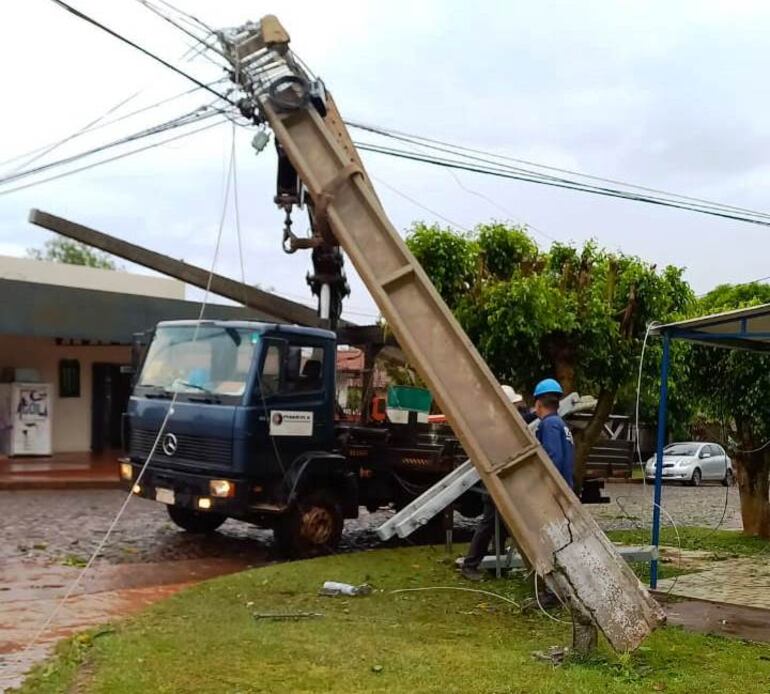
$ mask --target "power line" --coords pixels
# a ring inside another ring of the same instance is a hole
[[[64,144],[88,134],[135,116],[146,112],[198,91],[201,88],[197,86],[115,118],[106,121],[102,120],[108,114],[114,112],[118,108],[112,107],[98,118],[92,121],[93,125],[81,129],[58,141],[50,143],[10,158],[0,162],[0,167],[31,155],[35,155],[46,150],[45,155]],[[208,84],[213,85],[223,81],[228,78],[221,78]],[[127,103],[132,97],[123,100],[119,105]],[[25,166],[31,163],[27,162]]]
[[[215,52],[221,56],[226,58],[225,54],[216,47],[209,44],[202,38],[190,30],[182,26],[154,5],[148,0],[136,0],[143,6],[182,32],[196,41],[196,45],[199,44],[203,46],[207,49]],[[212,62],[219,67],[224,67],[207,56],[206,57]]]
[[[583,186],[585,190],[612,191],[613,189],[583,183],[577,181],[542,173],[519,167],[515,167],[497,162],[492,162],[487,158],[464,154],[456,150],[459,148],[448,148],[428,144],[416,143],[407,138],[393,135],[388,137],[411,144],[415,144],[455,156],[460,156],[473,161],[477,161],[489,166],[536,178],[544,182],[549,181],[572,185]],[[720,211],[727,211],[731,213],[736,210],[745,211],[750,215],[770,219],[770,214],[726,206],[716,203],[707,202],[693,206],[699,209],[704,208]],[[617,190],[613,192],[620,192],[630,199],[641,200],[648,200],[652,198]],[[677,202],[676,198],[682,199],[675,194],[666,194],[674,197],[673,202]],[[663,199],[671,201],[670,197]],[[468,149],[460,146],[459,149]]]
[[[163,5],[176,12],[181,16],[186,18],[212,34],[215,33],[213,28],[195,16],[188,12],[183,11],[166,0],[157,0]]]
[[[160,57],[87,15],[66,3],[62,0],[50,0],[75,16],[91,24],[144,54],[176,73],[215,95],[234,106],[238,105],[228,97],[218,92],[203,82],[192,76]]]
[[[380,179],[376,177],[372,176],[381,185],[385,186],[404,199],[457,227],[464,231],[469,232],[469,229],[451,220],[437,212],[427,207],[418,201]],[[516,216],[509,210],[481,192],[471,189],[464,185],[455,172],[451,169],[446,169],[456,183],[464,192],[482,199],[511,217]],[[523,224],[534,232],[555,243],[559,242],[557,239],[536,227],[530,224]],[[413,142],[416,147],[421,147],[423,146]],[[520,220],[518,223],[522,224]]]
[[[375,125],[371,125],[353,121],[344,121],[351,127],[405,142],[421,143],[425,146],[436,145],[453,148],[453,153],[468,152],[481,155],[487,158],[493,158],[503,160],[569,175],[577,176],[596,181],[680,199],[698,203],[711,207],[728,209],[749,214],[755,216],[770,217],[770,213],[766,213],[742,207],[712,201],[701,198],[674,193],[660,189],[626,182],[620,180],[593,175],[574,170],[547,165],[452,143]],[[447,151],[437,147],[432,147],[441,151]],[[469,157],[476,160],[478,157]]]
[[[109,115],[120,109],[124,105],[138,96],[141,92],[137,91],[128,97],[123,99],[119,102],[110,108],[99,117],[91,121],[70,135],[58,141],[38,149],[31,153],[31,157],[15,168],[11,171],[11,175],[17,173],[28,166],[32,163],[44,157],[64,144],[92,129]],[[15,159],[22,158],[26,155],[23,155]]]
[[[170,143],[213,128],[228,121],[224,119],[211,124],[208,124],[202,127],[132,150],[74,169],[40,180],[34,181],[9,189],[0,191],[0,196],[6,195],[59,179],[94,168],[103,164],[105,164]]]
[[[364,143],[359,146],[365,150],[442,166],[513,179],[631,200],[702,213],[719,217],[769,226],[770,221],[762,221],[756,217],[770,219],[769,214],[669,193],[649,188],[648,191],[699,203],[695,205],[682,203],[672,199],[633,194],[626,191],[584,184],[577,181],[550,176],[527,170],[498,166],[510,170],[504,172],[490,167],[487,159],[487,168],[434,158],[410,155],[404,152]],[[77,17],[99,28],[150,57],[166,67],[235,106],[235,102],[144,48],[69,5],[62,0],[51,0],[55,3]],[[403,134],[374,126],[348,121],[351,126],[396,139],[410,138],[435,143],[440,141],[422,137]],[[498,155],[490,155],[498,157],[605,182],[613,181],[554,167],[550,167]],[[457,150],[474,151],[470,148],[442,143]],[[617,182],[624,186],[644,190],[641,186]],[[736,214],[740,211],[751,215],[755,218]],[[459,154],[464,157],[474,159],[479,158]],[[441,149],[432,143],[431,148]],[[169,8],[174,6],[164,2]],[[457,151],[449,151],[457,156]],[[207,26],[196,19],[202,26]]]
[[[390,190],[397,195],[410,202],[416,206],[426,211],[449,224],[467,232],[471,231],[467,227],[444,216],[438,212],[424,205],[414,198],[401,191],[378,177],[370,174],[370,177],[377,181],[381,185]]]
[[[451,159],[421,155],[395,148],[391,148],[363,142],[353,142],[358,149],[433,165],[484,174],[509,179],[541,184],[581,192],[587,192],[599,195],[641,202],[701,213],[713,216],[766,226],[770,226],[770,221],[745,216],[706,208],[655,197],[639,195],[620,190],[584,184],[574,181],[531,173],[516,173],[504,167],[484,166]]]
[[[107,143],[83,152],[41,165],[32,169],[26,169],[0,178],[0,186],[63,165],[75,162],[82,158],[96,154],[106,150],[132,142],[211,117],[222,112],[218,109],[211,109],[211,105],[206,105],[166,122],[140,131],[111,142]]]

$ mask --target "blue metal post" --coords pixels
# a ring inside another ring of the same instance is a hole
[[[666,424],[668,379],[670,356],[670,336],[668,332],[663,332],[663,350],[660,379],[660,395],[658,413],[658,420],[654,493],[654,499],[652,533],[652,544],[658,549],[660,538],[660,525],[662,486],[663,452],[666,440]],[[657,586],[658,572],[658,559],[652,559],[650,565],[650,588],[654,590]]]

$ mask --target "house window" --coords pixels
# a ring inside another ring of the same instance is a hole
[[[74,359],[63,359],[59,361],[59,397],[64,398],[75,398],[80,397],[80,365],[78,360]]]

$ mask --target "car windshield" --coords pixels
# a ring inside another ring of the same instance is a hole
[[[138,382],[139,386],[174,392],[211,394],[225,396],[240,396],[245,392],[246,382],[254,351],[259,340],[260,333],[251,329],[208,325],[200,326],[196,335],[196,326],[168,326],[158,328],[150,347]]]
[[[664,456],[679,456],[686,457],[695,456],[697,452],[698,446],[690,443],[675,443],[668,446],[664,449]]]

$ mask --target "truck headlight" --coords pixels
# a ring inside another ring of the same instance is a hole
[[[212,497],[225,498],[229,498],[235,496],[235,484],[227,480],[211,480],[209,484],[209,492]]]
[[[120,463],[119,470],[121,479],[128,481],[131,481],[133,477],[133,469],[131,463]]]

